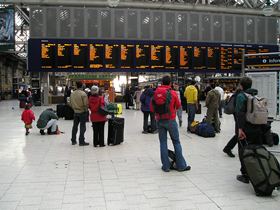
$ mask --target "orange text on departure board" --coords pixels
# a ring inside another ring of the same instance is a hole
[[[128,47],[124,45],[121,45],[121,60],[124,60],[122,61],[127,60],[128,51]]]
[[[113,46],[111,45],[107,45],[106,43],[105,48],[105,59],[112,59],[113,50]]]
[[[90,61],[94,61],[96,58],[100,58],[99,57],[97,54],[97,50],[95,46],[91,44],[90,47]]]
[[[201,53],[201,49],[198,47],[194,47],[194,57],[200,57]]]
[[[208,47],[208,58],[213,58],[214,56],[214,49],[210,47]]]
[[[74,56],[79,56],[80,54],[80,50],[81,52],[80,47],[80,46],[76,44],[74,44],[74,47],[73,52]]]
[[[172,63],[171,48],[168,46],[166,46],[166,64],[171,64]]]
[[[41,58],[47,59],[45,58],[50,58],[48,52],[49,54],[49,45],[42,44],[41,47]]]
[[[151,60],[154,61],[159,61],[160,59],[158,55],[158,53],[162,52],[161,51],[161,48],[163,48],[163,46],[159,46],[151,45]]]
[[[140,58],[144,56],[145,56],[144,51],[140,46],[141,45],[136,45],[136,58]]]
[[[182,46],[180,46],[180,65],[182,66],[186,66],[188,63],[188,54],[187,49]]]

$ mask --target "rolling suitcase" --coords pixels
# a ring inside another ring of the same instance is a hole
[[[275,188],[280,186],[280,168],[279,163],[273,154],[264,147],[260,145],[248,145],[243,148],[242,155],[242,160],[251,183],[254,189],[257,196],[270,196]]]
[[[64,119],[67,120],[73,120],[74,118],[74,112],[72,108],[70,106],[66,105],[64,107]]]
[[[124,118],[114,117],[110,119],[109,118],[108,125],[108,133],[107,144],[110,145],[116,145],[122,143],[124,140]]]
[[[63,104],[57,104],[56,111],[57,115],[59,118],[63,118],[64,116],[64,109],[65,105]]]

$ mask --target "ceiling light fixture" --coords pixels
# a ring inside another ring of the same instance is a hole
[[[271,4],[270,0],[267,0],[266,3],[265,7],[263,8],[263,12],[264,16],[267,16],[268,17],[273,15],[274,11],[274,10]]]

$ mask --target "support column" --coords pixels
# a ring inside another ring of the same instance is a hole
[[[42,89],[41,97],[41,101],[43,106],[48,106],[49,104],[49,73],[47,72],[42,72],[41,75],[41,91]]]

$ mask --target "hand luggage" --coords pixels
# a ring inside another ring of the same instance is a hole
[[[73,120],[74,118],[74,112],[72,108],[70,106],[66,105],[64,107],[64,119],[67,120]]]
[[[124,118],[114,117],[108,120],[108,133],[107,144],[110,145],[116,145],[122,143],[124,140]]]
[[[56,113],[59,118],[63,118],[64,116],[64,109],[65,105],[63,104],[57,104],[56,111]]]
[[[243,148],[242,155],[241,157],[243,161],[248,176],[257,196],[270,196],[275,188],[280,186],[280,168],[279,163],[273,154],[268,151],[264,146],[258,145],[248,145]]]
[[[196,133],[198,135],[206,138],[209,137],[215,137],[215,131],[214,127],[210,124],[206,122],[202,122],[197,126]]]

